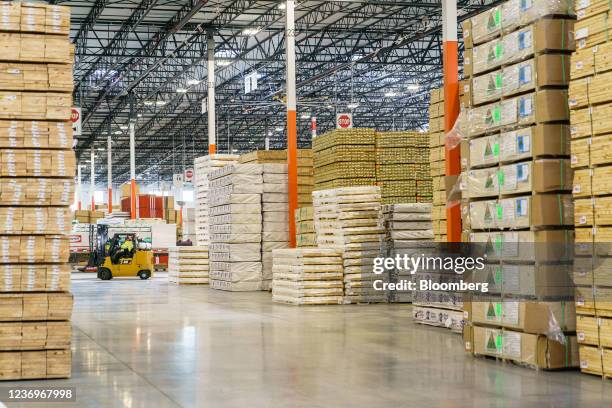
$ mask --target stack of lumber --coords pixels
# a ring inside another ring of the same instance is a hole
[[[208,174],[215,170],[236,162],[240,156],[229,154],[213,154],[195,158],[194,163],[194,177],[195,211],[195,231],[196,239],[195,243],[199,246],[208,245],[210,241],[209,220],[208,192],[209,188]]]
[[[463,171],[462,208],[464,237],[474,248],[479,244],[486,257],[483,270],[472,270],[472,281],[489,284],[488,293],[473,293],[471,299],[457,297],[457,306],[463,305],[465,320],[464,338],[467,351],[476,356],[490,356],[538,369],[549,369],[577,367],[576,323],[569,274],[573,241],[572,173],[569,160],[570,114],[568,107],[569,57],[574,47],[573,1],[545,0],[519,6],[516,1],[510,0],[467,20],[463,24],[472,37],[467,41],[466,93],[465,126],[460,125],[466,139],[461,142]],[[525,37],[535,41],[524,42]]]
[[[344,130],[332,130],[318,137],[313,140],[314,161],[314,190],[320,190],[354,186],[370,186],[376,184],[376,156],[375,152],[376,146],[376,132],[372,129],[352,128]]]
[[[210,244],[209,248],[210,264],[210,288],[231,291],[254,291],[262,289],[262,265],[261,261],[262,221],[263,164],[231,164],[208,174],[210,186],[208,201],[210,212]]]
[[[272,279],[272,253],[273,249],[287,248],[289,244],[288,217],[288,198],[287,165],[276,163],[263,164],[263,183],[262,206],[263,216],[262,239],[262,257],[263,279],[263,289],[267,290],[271,289]]]
[[[273,271],[272,294],[273,301],[298,305],[342,304],[343,298],[343,263],[341,251],[334,249],[312,248],[298,248],[296,249],[274,249],[273,254]]]
[[[85,223],[96,224],[98,220],[105,217],[105,213],[102,211],[80,210],[76,210],[74,213],[74,219],[80,223]]]
[[[295,210],[296,237],[296,243],[297,247],[316,247],[317,245],[316,234],[314,226],[314,214],[313,207],[302,207]]]
[[[447,227],[446,222],[446,196],[444,174],[445,176],[445,149],[444,120],[444,96],[443,89],[434,89],[430,94],[429,121],[430,171],[432,178],[432,219],[434,235],[437,242],[446,242],[447,239],[446,234]]]
[[[401,204],[384,205],[382,210],[385,230],[385,238],[382,245],[381,255],[390,258],[394,258],[398,256],[421,256],[426,250],[430,250],[434,247],[431,217],[432,205],[427,203],[407,203]],[[394,269],[389,271],[388,281],[395,283],[405,280],[415,281],[415,277],[410,271]],[[388,293],[388,301],[396,303],[407,303],[413,301],[413,291],[398,292],[394,291]]]
[[[313,175],[313,154],[311,149],[298,149],[297,154],[298,178],[298,208],[312,205]],[[239,161],[241,164],[252,163],[262,164],[283,163],[287,162],[287,150],[265,150],[263,151],[254,151],[241,155]]]
[[[344,262],[344,303],[368,303],[385,301],[385,293],[373,290],[373,281],[379,278],[373,274],[373,261],[379,254],[383,233],[380,188],[376,186],[352,187],[315,191],[313,195],[315,230],[317,234],[317,241],[320,248],[328,247],[342,250]]]
[[[209,284],[209,255],[207,246],[178,246],[168,248],[169,257],[168,264],[168,282],[178,284]]]
[[[429,135],[421,132],[376,132],[376,176],[377,184],[381,189],[383,204],[426,202],[432,202],[432,182],[429,165]]]
[[[610,279],[612,223],[612,157],[609,152],[612,145],[612,95],[609,90],[612,77],[612,40],[608,37],[612,32],[610,24],[612,13],[610,3],[606,1],[576,2],[577,20],[574,28],[577,49],[571,58],[569,97],[571,128],[571,163],[574,170],[573,192],[574,200],[574,219],[576,242],[573,276],[576,289],[577,336],[579,345],[580,367],[582,372],[608,377],[612,377],[612,279]]]
[[[0,380],[67,378],[71,373],[71,331],[72,297],[70,293],[69,239],[72,217],[69,207],[73,202],[76,167],[71,124],[72,90],[72,46],[69,41],[70,8],[37,3],[3,2],[0,6],[0,121],[0,153],[2,165],[0,171],[0,321]]]

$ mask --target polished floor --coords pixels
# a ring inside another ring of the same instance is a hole
[[[441,329],[416,325],[411,322],[409,305],[294,307],[272,303],[268,293],[225,293],[198,286],[169,286],[162,274],[149,281],[118,279],[108,282],[98,281],[90,275],[75,274],[73,281],[74,296],[73,375],[70,380],[21,382],[13,384],[37,386],[76,386],[78,407],[236,407],[244,408],[275,407],[368,407],[497,407],[612,407],[612,382],[575,372],[542,372],[470,357],[463,352],[460,336]],[[45,404],[28,404],[39,408]],[[66,405],[49,404],[54,408]]]

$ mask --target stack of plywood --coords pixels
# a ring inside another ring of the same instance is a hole
[[[2,193],[0,197],[0,380],[67,378],[71,372],[71,332],[72,296],[70,292],[69,239],[72,217],[69,207],[74,197],[74,179],[76,167],[70,118],[72,102],[72,47],[69,41],[70,8],[39,3],[2,2],[0,6],[0,182]]]
[[[273,301],[298,305],[341,304],[343,299],[343,265],[342,252],[336,249],[312,248],[298,248],[296,249],[274,249],[273,254],[273,272],[272,293]]]
[[[207,246],[178,246],[168,248],[169,255],[168,266],[168,282],[178,284],[209,284],[209,255]]]
[[[612,42],[609,38],[612,28],[609,23],[612,13],[609,2],[605,1],[577,2],[577,21],[574,28],[577,50],[572,56],[570,73],[571,77],[569,103],[571,111],[571,161],[574,172],[573,192],[574,200],[574,220],[576,239],[574,266],[574,281],[576,288],[577,335],[578,339],[581,371],[606,377],[612,377],[612,282],[611,275],[612,209],[612,158],[610,151],[612,144],[612,95],[609,88],[612,77]]]
[[[576,322],[568,271],[573,240],[572,174],[568,149],[570,136],[567,86],[569,82],[569,55],[573,48],[573,2],[554,0],[533,2],[529,5],[510,0],[467,21],[463,27],[472,35],[467,44],[469,66],[463,68],[469,78],[464,131],[467,139],[462,146],[462,165],[465,169],[462,195],[467,201],[463,207],[465,236],[470,243],[479,244],[486,257],[484,268],[472,272],[474,282],[488,282],[489,292],[475,295],[465,304],[467,350],[477,356],[490,356],[537,368],[551,369],[577,366]]]
[[[313,157],[311,149],[298,149],[297,154],[298,178],[298,208],[312,205],[313,175]],[[266,164],[283,163],[287,162],[287,150],[270,150],[268,151],[254,151],[241,155],[239,162],[243,164],[250,163]]]
[[[411,203],[405,204],[383,205],[383,211],[385,238],[381,246],[381,255],[394,259],[398,256],[421,256],[425,251],[429,251],[434,247],[431,214],[432,205],[427,203]],[[415,281],[415,276],[409,270],[395,269],[388,270],[388,281],[396,283],[404,280]],[[413,291],[405,291],[403,292],[388,292],[388,301],[397,303],[413,302]]]
[[[432,202],[432,180],[429,165],[429,134],[418,132],[376,132],[376,180],[381,189],[383,204],[426,202]]]
[[[314,162],[314,190],[321,190],[342,187],[376,185],[376,172],[375,168],[376,160],[375,150],[376,146],[376,134],[373,129],[354,128],[343,130],[333,130],[313,139]]]
[[[208,174],[210,186],[208,201],[210,212],[210,244],[209,248],[210,264],[210,288],[232,291],[253,291],[262,289],[262,265],[261,261],[262,221],[263,165],[257,164],[233,164],[214,171]]]
[[[329,247],[343,250],[344,278],[344,303],[365,303],[386,301],[385,293],[374,290],[373,285],[374,280],[379,278],[373,273],[374,259],[379,256],[383,233],[380,188],[376,186],[351,187],[316,191],[313,193],[315,228],[319,247]]]
[[[435,240],[439,242],[446,242],[447,239],[446,234],[447,229],[446,220],[446,209],[445,172],[445,146],[444,123],[444,96],[443,89],[434,89],[430,95],[429,121],[430,171],[432,178],[432,218]]]
[[[296,243],[297,247],[316,247],[317,245],[315,228],[314,227],[314,214],[313,207],[302,207],[295,210],[296,237]]]
[[[288,198],[287,165],[278,163],[268,163],[263,165],[263,182],[262,205],[263,216],[262,241],[263,290],[270,290],[272,281],[272,249],[288,248],[289,242],[288,219]]]
[[[194,165],[195,169],[194,173],[195,215],[195,231],[196,239],[195,243],[199,246],[208,245],[210,241],[209,220],[208,192],[209,188],[208,174],[215,170],[236,162],[239,157],[238,155],[224,154],[213,154],[199,157],[194,160]]]

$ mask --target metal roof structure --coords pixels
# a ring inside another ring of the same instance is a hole
[[[214,35],[216,63],[217,144],[219,152],[241,152],[264,148],[265,135],[269,135],[271,148],[285,148],[284,61],[285,28],[283,2],[275,0],[52,0],[48,2],[72,7],[71,39],[76,45],[74,104],[82,107],[83,131],[76,144],[77,155],[84,164],[89,156],[89,149],[106,150],[107,135],[111,132],[113,141],[113,170],[115,181],[121,183],[129,178],[129,147],[128,124],[131,117],[136,121],[136,153],[137,175],[144,181],[167,180],[193,162],[193,158],[207,153],[207,115],[202,113],[202,103],[206,96],[207,77],[206,60],[207,35]],[[429,90],[441,86],[441,0],[339,0],[331,1],[305,0],[296,4],[296,43],[299,146],[310,146],[310,116],[316,116],[319,132],[335,127],[335,112],[353,112],[355,125],[383,130],[427,129]],[[498,2],[490,0],[458,0],[459,20]],[[98,181],[106,178],[106,156],[100,153],[96,173]],[[245,93],[245,78],[249,75],[257,75],[258,89]]]

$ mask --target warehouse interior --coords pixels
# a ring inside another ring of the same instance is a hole
[[[0,408],[53,402],[55,406],[164,407],[291,407],[366,406],[447,407],[611,406],[612,395],[612,259],[612,157],[607,152],[612,141],[612,49],[609,0],[515,0],[63,0],[1,1],[0,13]]]

